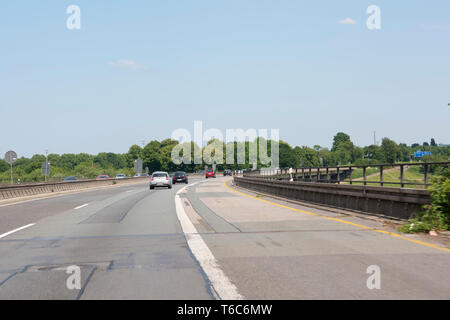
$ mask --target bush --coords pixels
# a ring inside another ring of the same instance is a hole
[[[431,192],[431,204],[423,206],[424,211],[417,214],[417,216],[407,221],[403,226],[399,228],[400,231],[408,233],[421,232],[428,232],[432,230],[450,230],[450,204],[448,195],[450,192],[450,170],[446,168],[441,172],[442,175],[434,179],[429,189]]]

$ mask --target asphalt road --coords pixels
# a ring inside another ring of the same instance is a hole
[[[0,239],[0,299],[213,299],[207,279],[197,262],[190,252],[175,213],[174,197],[176,190],[180,188],[178,184],[171,189],[149,190],[147,185],[137,185],[69,195],[23,203],[11,206],[0,207],[1,222],[7,221],[9,227],[16,227],[20,224],[37,223],[32,226]],[[80,266],[81,274],[81,289],[69,290],[65,284],[70,275],[66,273],[66,268],[72,265]]]
[[[450,299],[450,252],[436,245],[418,242],[413,238],[399,237],[386,233],[379,223],[315,208],[301,206],[261,196],[242,190],[234,190],[225,184],[230,178],[191,180],[191,186],[176,185],[171,189],[149,190],[146,184],[111,188],[37,200],[0,207],[0,299],[209,299],[226,298],[263,299]],[[69,266],[78,266],[80,270],[80,288],[68,289],[67,281],[71,275],[66,272]],[[371,275],[366,270],[375,265],[380,271],[380,289],[368,289],[367,280]],[[8,233],[25,225],[24,229]]]

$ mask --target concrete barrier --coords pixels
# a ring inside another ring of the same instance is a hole
[[[349,209],[372,214],[379,214],[399,219],[408,219],[418,212],[422,210],[422,205],[431,203],[430,192],[422,189],[410,189],[367,186],[343,185],[308,182],[292,181],[281,181],[247,177],[234,177],[234,182],[237,186],[289,199],[310,202],[345,209]]]
[[[56,192],[74,191],[91,188],[107,186],[141,183],[148,181],[149,177],[141,177],[137,178],[112,179],[104,180],[82,180],[66,182],[39,183],[33,184],[6,186],[0,186],[0,200],[4,200],[42,194],[48,194]]]

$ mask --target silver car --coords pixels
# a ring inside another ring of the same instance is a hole
[[[158,171],[153,173],[150,179],[150,189],[154,189],[156,187],[165,187],[172,188],[172,180],[167,172]]]

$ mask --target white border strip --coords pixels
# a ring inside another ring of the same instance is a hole
[[[243,298],[238,292],[236,287],[225,274],[220,267],[214,256],[186,214],[179,194],[184,191],[186,187],[199,183],[197,182],[181,188],[176,194],[175,199],[176,212],[183,231],[186,236],[188,245],[192,253],[198,261],[210,281],[212,286],[222,300],[242,300]]]
[[[24,229],[32,226],[36,224],[35,223],[31,223],[31,224],[26,225],[13,230],[0,235],[0,238],[3,238],[11,234]]]

